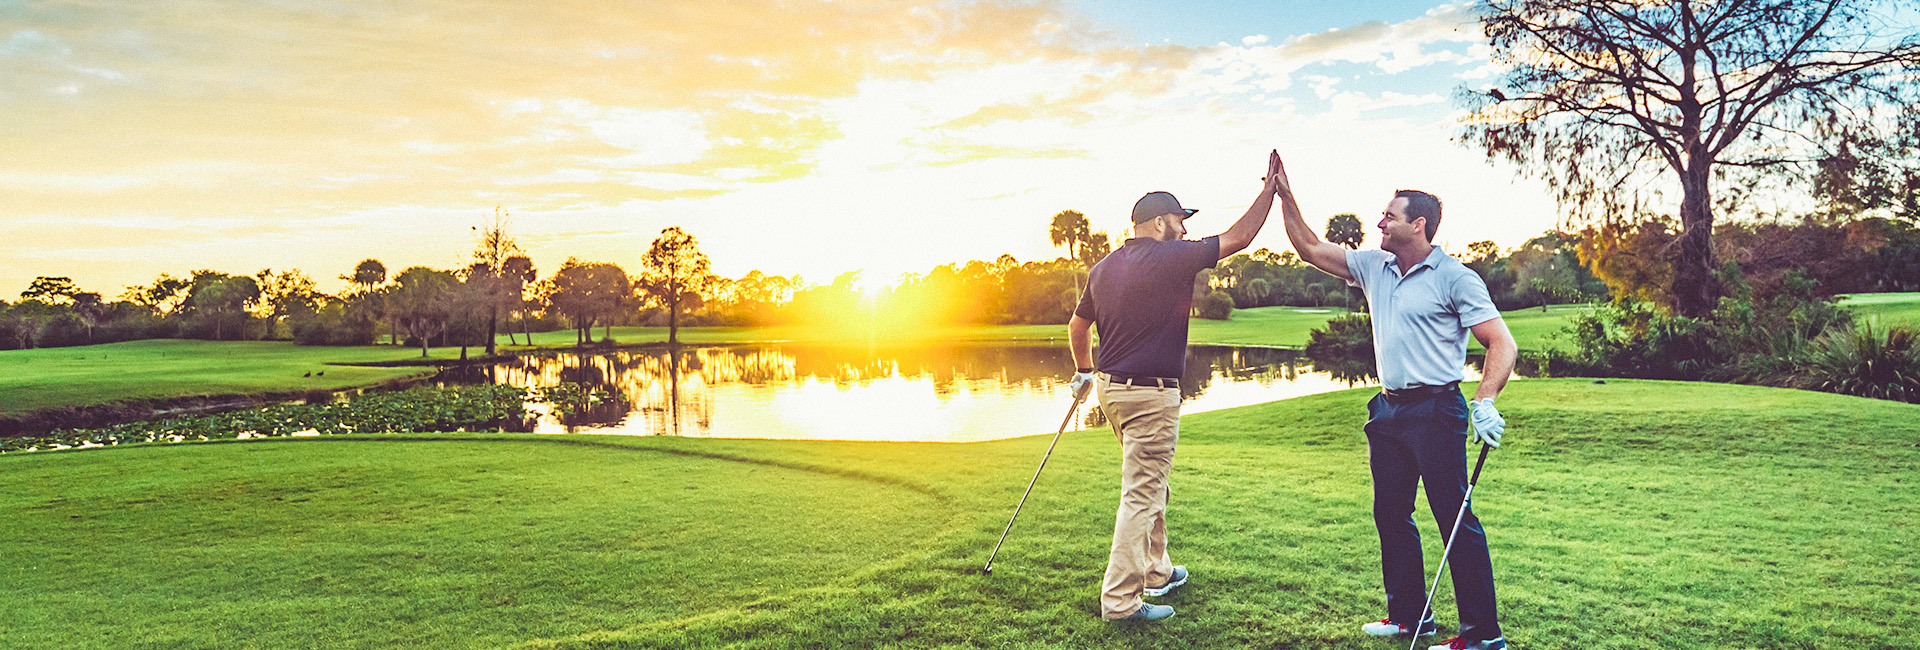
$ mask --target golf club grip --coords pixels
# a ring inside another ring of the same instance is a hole
[[[1469,484],[1472,485],[1477,484],[1477,480],[1483,466],[1487,459],[1489,454],[1493,447],[1483,443],[1482,448],[1470,479]]]

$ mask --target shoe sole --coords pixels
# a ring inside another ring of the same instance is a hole
[[[1144,590],[1144,595],[1148,597],[1155,597],[1162,596],[1170,592],[1175,588],[1185,584],[1187,580],[1185,577],[1180,580],[1172,582],[1159,588],[1148,588]]]

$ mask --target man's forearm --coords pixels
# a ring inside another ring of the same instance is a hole
[[[1498,396],[1515,368],[1517,361],[1517,345],[1511,338],[1507,339],[1487,348],[1483,369],[1483,377],[1475,392],[1475,399],[1490,399]]]
[[[1283,221],[1289,240],[1301,257],[1305,258],[1309,253],[1311,248],[1321,243],[1318,237],[1306,223],[1294,197],[1290,191],[1281,192],[1280,200]]]
[[[1248,247],[1263,227],[1271,211],[1273,200],[1273,193],[1263,188],[1261,193],[1243,215],[1226,230],[1220,237],[1221,250],[1220,255],[1223,259]]]
[[[1069,324],[1068,330],[1070,351],[1077,368],[1094,368],[1094,361],[1091,349],[1091,325],[1076,315]]]

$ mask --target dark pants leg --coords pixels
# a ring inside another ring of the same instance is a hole
[[[1369,404],[1369,420],[1366,427],[1374,486],[1374,516],[1381,543],[1383,581],[1388,597],[1388,618],[1404,625],[1418,624],[1427,586],[1419,533],[1412,517],[1416,486],[1424,481],[1428,503],[1444,539],[1460,512],[1468,482],[1466,452],[1466,404],[1459,393],[1446,393],[1427,398],[1395,403],[1377,395]],[[1447,559],[1459,613],[1459,636],[1474,640],[1500,637],[1490,557],[1483,528],[1469,507],[1461,520],[1457,538]]]

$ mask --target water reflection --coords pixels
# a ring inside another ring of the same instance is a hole
[[[1074,366],[1064,344],[956,343],[893,347],[782,344],[641,349],[592,354],[558,353],[525,356],[477,371],[465,379],[539,388],[570,381],[605,391],[609,399],[577,409],[559,409],[540,403],[538,431],[763,438],[962,442],[1051,433],[1072,399],[1064,381]],[[1364,385],[1370,380],[1316,371],[1309,361],[1293,350],[1191,345],[1181,388],[1188,414]],[[1083,407],[1080,423],[1087,427],[1102,424],[1096,411]]]

